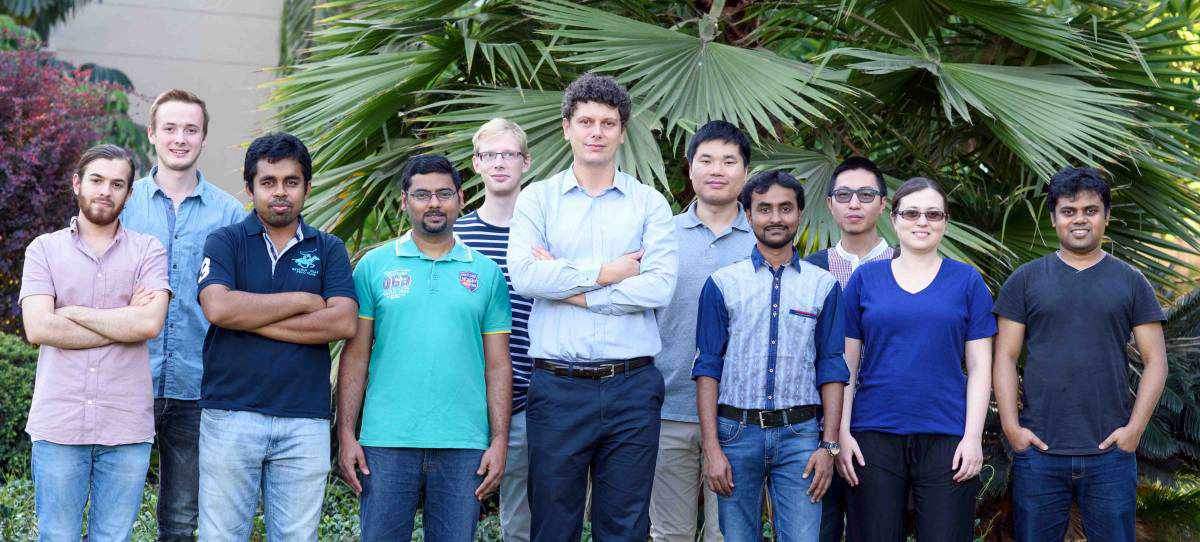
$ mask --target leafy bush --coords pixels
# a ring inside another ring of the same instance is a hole
[[[0,398],[0,450],[0,481],[29,477],[30,443],[24,429],[32,395],[37,355],[37,350],[16,336],[0,333]]]

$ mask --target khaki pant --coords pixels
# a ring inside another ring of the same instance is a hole
[[[705,542],[718,542],[723,540],[719,526],[716,495],[702,483],[702,458],[699,423],[693,423],[662,420],[658,452],[650,505],[651,538],[655,541],[694,542],[699,526]],[[704,515],[702,525],[697,525],[697,510],[702,486],[704,494]]]

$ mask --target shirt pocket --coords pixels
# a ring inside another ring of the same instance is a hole
[[[781,355],[792,356],[802,360],[807,359],[806,353],[813,348],[816,324],[821,312],[821,307],[802,304],[788,305],[780,323],[779,351]]]

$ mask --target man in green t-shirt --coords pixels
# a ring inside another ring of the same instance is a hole
[[[412,228],[411,233],[368,252],[357,265],[353,276],[360,303],[357,333],[344,348],[338,374],[338,412],[339,464],[342,476],[359,495],[362,540],[410,540],[419,496],[424,492],[425,535],[432,540],[472,540],[481,500],[497,488],[503,474],[509,429],[512,377],[508,346],[511,316],[507,285],[499,265],[454,238],[452,227],[463,203],[461,176],[444,156],[420,155],[409,160],[401,175],[402,203]],[[361,434],[355,439],[355,425],[362,411]]]

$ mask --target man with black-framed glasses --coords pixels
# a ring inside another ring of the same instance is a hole
[[[361,498],[360,516],[363,540],[410,540],[419,498],[423,492],[425,536],[431,540],[472,540],[479,513],[479,502],[499,487],[508,445],[512,376],[509,358],[510,307],[507,284],[499,265],[454,237],[453,226],[463,202],[460,175],[444,156],[421,155],[411,158],[401,173],[402,205],[412,227],[410,233],[367,253],[354,270],[354,283],[361,302],[357,330],[342,352],[338,378],[338,412],[339,464],[342,476]],[[355,425],[362,410],[361,433],[355,439]]]
[[[898,249],[888,245],[880,235],[876,226],[885,209],[887,201],[887,189],[882,172],[872,161],[864,157],[852,156],[841,162],[835,169],[831,177],[827,194],[827,207],[841,231],[841,237],[833,247],[809,255],[805,260],[830,272],[838,281],[841,288],[845,288],[853,271],[863,264],[879,260],[891,259],[898,255]],[[823,500],[822,524],[820,541],[825,542],[841,541],[845,524],[847,483],[840,477],[835,477]]]

